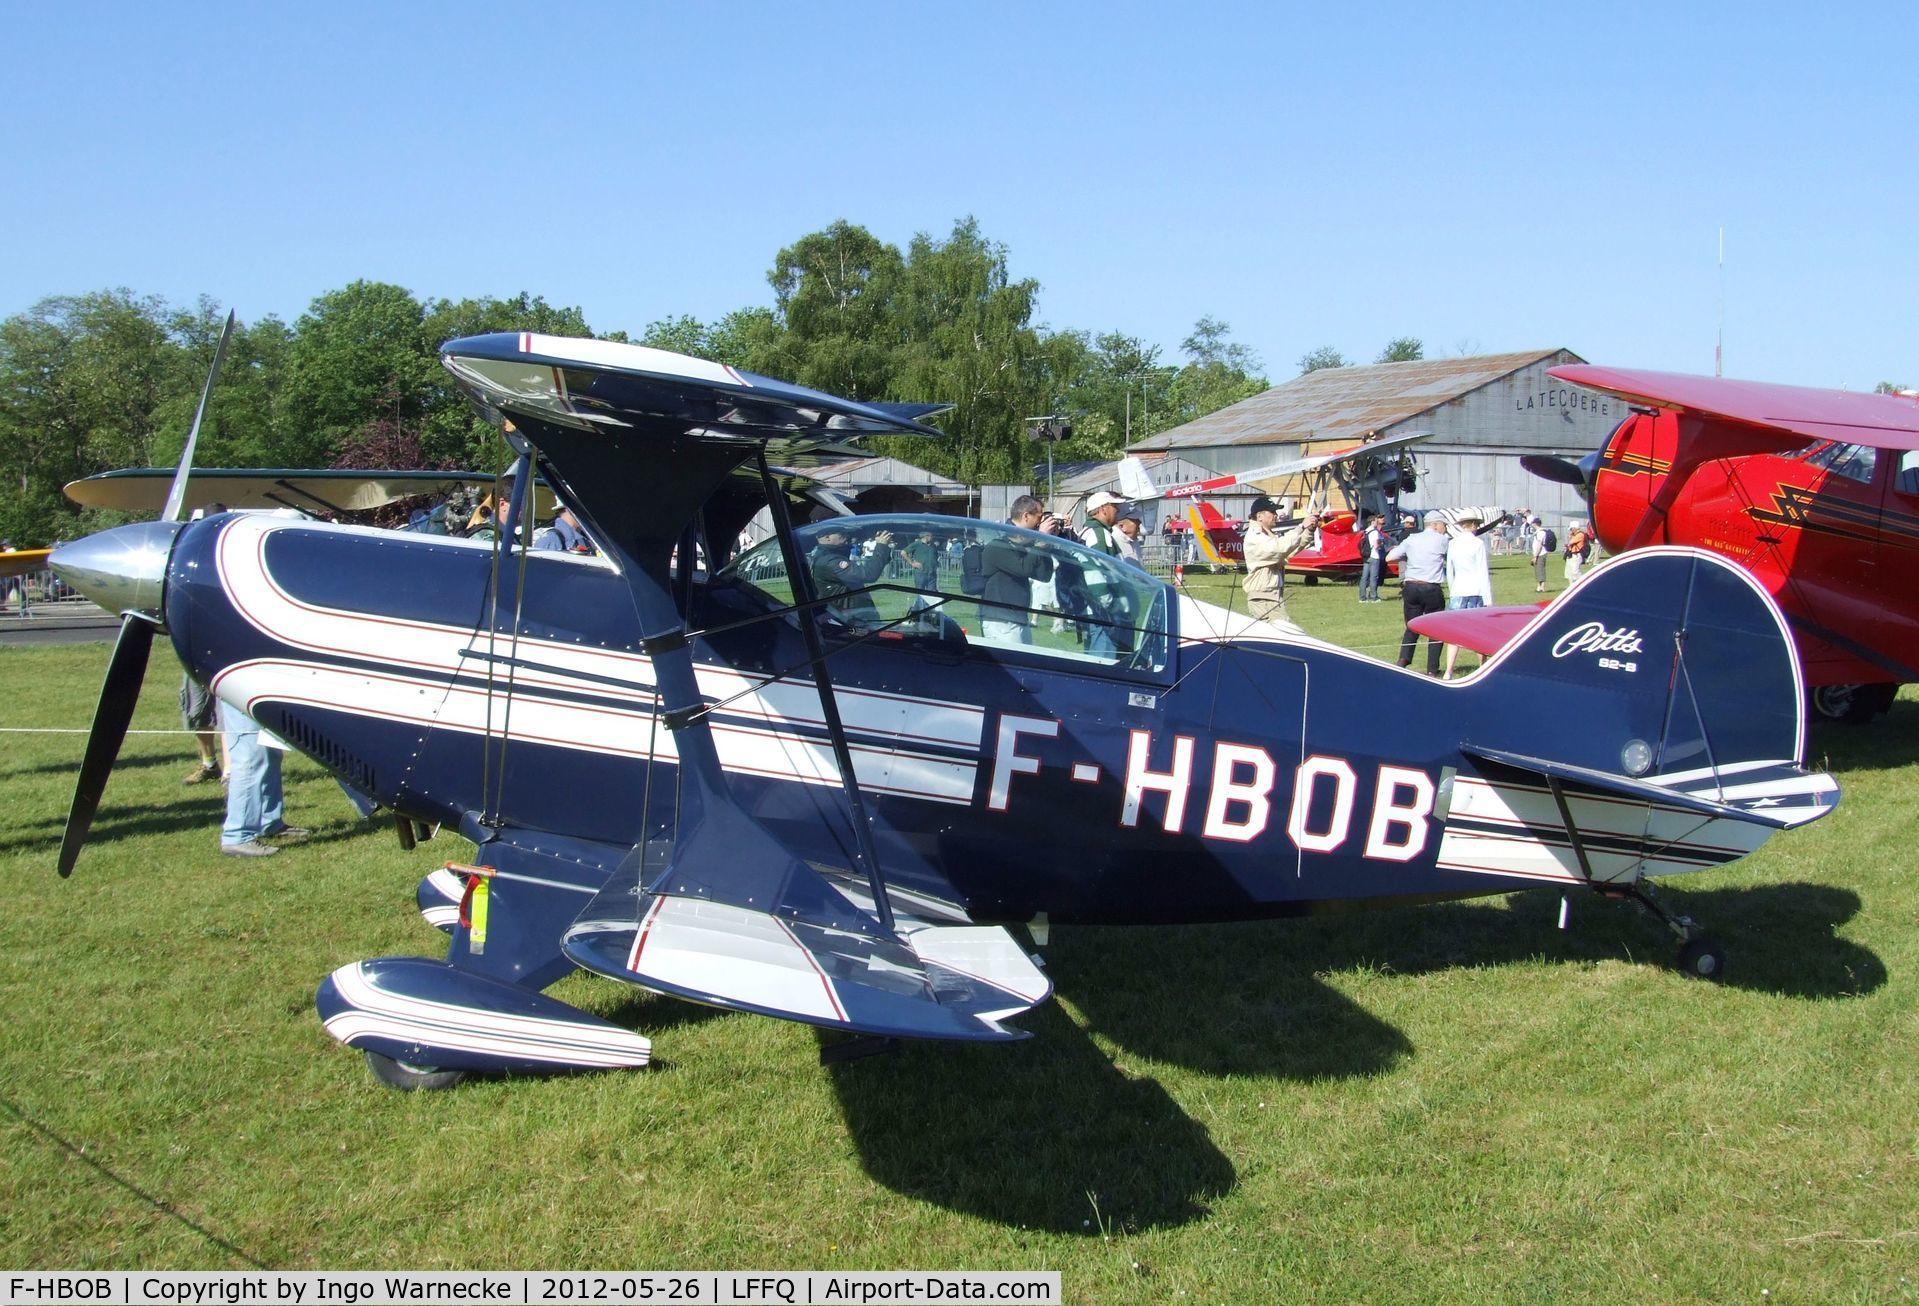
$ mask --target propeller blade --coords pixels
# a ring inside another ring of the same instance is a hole
[[[149,657],[155,627],[146,620],[130,616],[125,618],[111,657],[85,751],[57,865],[62,878],[69,876],[80,852],[133,715]]]
[[[1553,456],[1525,455],[1520,458],[1522,467],[1535,476],[1556,483],[1583,487],[1587,482],[1587,476],[1578,465],[1566,459]]]
[[[226,349],[234,329],[236,316],[231,309],[217,345],[213,361],[173,480],[160,519],[166,522],[179,521],[198,438],[214,385],[217,379]]]

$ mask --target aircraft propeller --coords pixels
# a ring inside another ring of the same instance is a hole
[[[160,520],[107,530],[55,550],[48,563],[67,583],[108,609],[122,613],[123,623],[109,662],[76,785],[58,861],[58,872],[63,878],[71,875],[131,721],[149,658],[154,633],[164,625],[164,589],[167,560],[181,526],[180,518],[198,436],[236,318],[230,312],[215,351],[213,361]]]
[[[1593,484],[1603,456],[1603,450],[1596,450],[1575,462],[1561,457],[1540,455],[1525,455],[1520,458],[1522,468],[1545,480],[1560,484],[1576,486],[1590,507],[1593,497]]]

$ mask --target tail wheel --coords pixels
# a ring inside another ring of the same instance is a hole
[[[364,1056],[370,1071],[384,1085],[404,1092],[445,1090],[452,1087],[466,1078],[468,1072],[419,1066],[388,1057],[369,1049],[364,1049]]]
[[[1723,978],[1725,966],[1725,954],[1723,946],[1712,936],[1701,934],[1687,941],[1681,948],[1678,955],[1677,966],[1684,974],[1694,978],[1716,980]]]

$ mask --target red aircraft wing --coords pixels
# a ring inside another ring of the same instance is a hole
[[[1453,645],[1487,656],[1495,653],[1509,642],[1537,616],[1545,605],[1541,604],[1503,605],[1463,610],[1450,610],[1426,614],[1408,623],[1412,631],[1441,643]]]
[[[1644,405],[1787,433],[1801,438],[1782,442],[1777,447],[1787,449],[1813,441],[1827,440],[1901,450],[1919,450],[1919,401],[1907,396],[1843,391],[1581,364],[1550,368],[1551,376]]]

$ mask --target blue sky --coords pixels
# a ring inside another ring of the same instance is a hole
[[[1596,363],[1710,373],[1722,290],[1714,259],[1723,224],[1726,374],[1807,385],[1919,384],[1918,178],[1911,11],[1889,5],[1362,5],[910,4],[392,4],[134,6],[5,1],[10,80],[0,130],[13,181],[0,212],[0,315],[53,295],[120,286],[185,304],[204,292],[252,317],[297,318],[313,297],[360,277],[398,282],[423,297],[537,293],[607,330],[773,302],[764,276],[779,248],[841,216],[898,245],[971,214],[1041,288],[1039,317],[1050,326],[1123,331],[1176,348],[1201,314],[1223,319],[1281,381],[1305,351],[1327,343],[1365,362],[1395,335],[1422,337],[1429,355],[1567,346]]]

